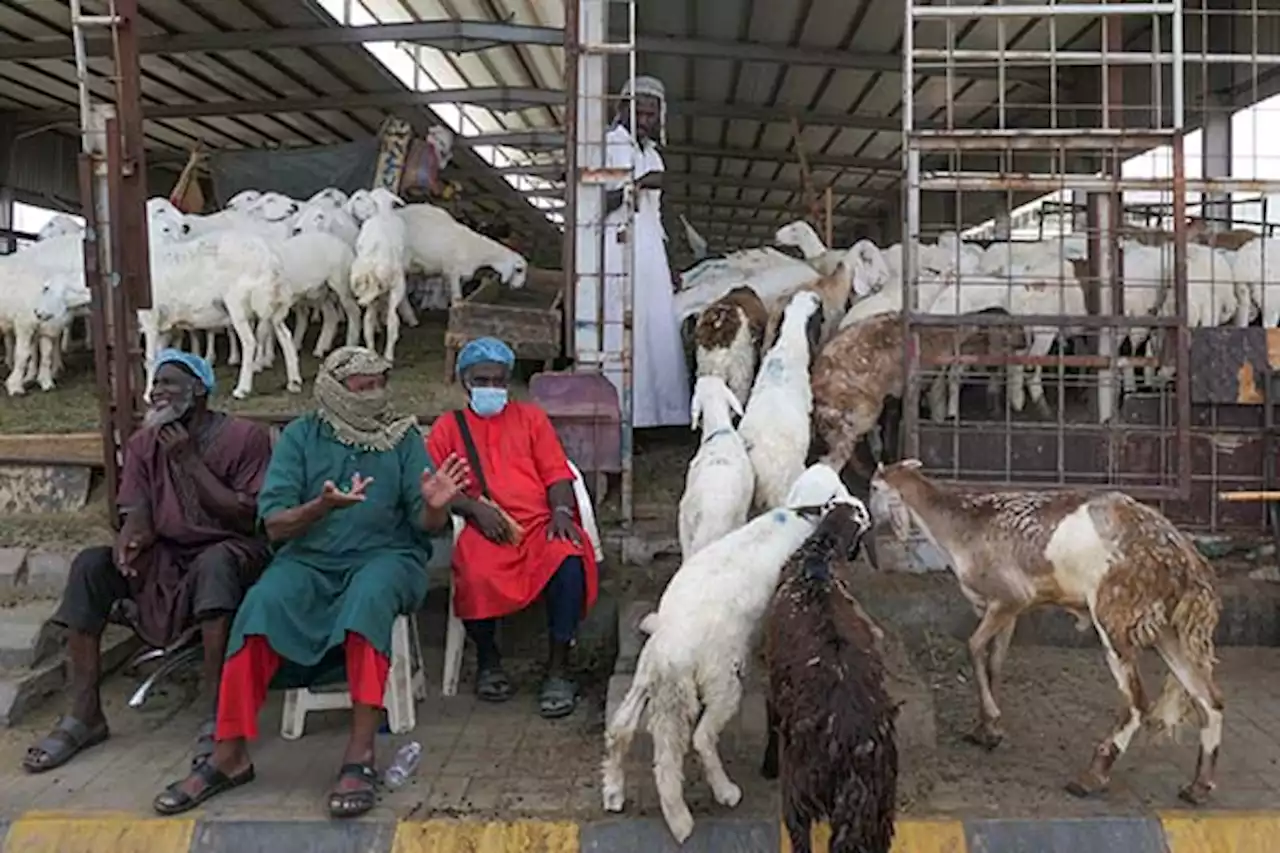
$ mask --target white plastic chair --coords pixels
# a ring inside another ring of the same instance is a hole
[[[442,696],[453,697],[457,694],[465,648],[465,629],[461,620],[456,617],[453,602],[454,591],[452,570],[450,567],[449,612],[446,633],[442,686]],[[583,528],[592,545],[597,562],[603,559],[603,550],[590,496],[580,470],[570,460],[569,465],[574,477],[574,492]],[[453,535],[455,544],[464,527],[463,519],[453,516]]]
[[[427,698],[422,654],[415,615],[401,615],[396,618],[392,632],[391,664],[384,695],[390,731],[400,735],[412,731],[416,724],[416,701]],[[306,715],[313,711],[350,709],[353,702],[346,685],[329,689],[311,690],[305,687],[286,691],[282,711],[281,734],[284,739],[297,740],[304,732]]]

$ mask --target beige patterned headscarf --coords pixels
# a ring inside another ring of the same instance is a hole
[[[330,353],[321,366],[314,383],[314,396],[318,405],[318,417],[331,427],[341,443],[376,451],[386,451],[395,448],[407,432],[418,424],[415,415],[399,416],[393,411],[387,386],[370,391],[354,392],[347,389],[343,380],[356,375],[380,375],[389,371],[391,364],[372,350],[357,346],[343,346]]]

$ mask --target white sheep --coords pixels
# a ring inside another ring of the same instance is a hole
[[[428,276],[442,276],[448,287],[450,306],[462,300],[462,283],[471,279],[482,269],[492,269],[504,285],[517,290],[525,285],[529,264],[522,255],[497,241],[476,232],[456,221],[447,210],[428,204],[414,204],[401,207],[397,212],[406,225],[408,261],[412,271]]]
[[[796,220],[779,228],[775,233],[774,242],[778,244],[798,248],[806,260],[820,273],[825,276],[831,275],[846,255],[846,251],[829,249],[823,242],[812,225],[803,220]]]
[[[322,358],[332,347],[339,320],[339,304],[347,317],[346,346],[357,344],[360,332],[360,309],[351,293],[351,273],[354,257],[352,249],[340,238],[322,231],[305,231],[295,229],[295,233],[276,247],[281,260],[285,299],[291,304],[298,319],[293,333],[296,345],[301,346],[306,332],[306,314],[312,306],[318,306],[323,315],[323,325],[312,354]],[[260,318],[257,330],[257,369],[269,368],[273,363],[274,346],[270,318]]]
[[[696,381],[691,406],[691,427],[702,430],[700,445],[687,470],[684,490],[679,504],[678,529],[682,558],[686,560],[703,548],[745,523],[754,492],[755,475],[744,442],[733,427],[733,415],[743,416],[743,408],[735,394],[721,378],[716,376],[701,376]]]
[[[406,294],[407,237],[405,221],[393,210],[377,211],[362,222],[357,240],[355,256],[351,270],[351,293],[364,311],[364,338],[366,347],[375,348],[375,312],[385,304],[386,339],[384,353],[388,361],[394,361],[394,351],[399,335],[400,319],[398,308],[404,302]]]
[[[40,307],[50,299],[44,294],[48,285],[62,291],[70,281],[84,283],[83,234],[73,230],[69,233],[47,237],[19,252],[0,257],[0,280],[6,282],[0,293],[0,334],[13,341],[9,355],[11,371],[5,387],[10,396],[23,394],[27,382],[35,380],[45,392],[54,388],[54,378],[61,369],[61,343],[72,316],[65,312],[41,312]]]
[[[708,258],[681,274],[680,291],[676,294],[674,308],[682,324],[690,317],[696,317],[710,305],[736,287],[743,285],[751,287],[767,305],[800,286],[817,280],[819,274],[810,264],[770,248],[741,250],[722,258]]]
[[[282,260],[271,240],[244,229],[222,229],[197,238],[182,238],[184,223],[161,208],[151,223],[150,262],[154,307],[138,312],[138,320],[144,339],[147,356],[147,399],[154,380],[156,355],[169,331],[175,328],[212,330],[232,325],[238,338],[243,355],[233,396],[242,400],[251,393],[255,352],[254,322],[268,317],[285,357],[288,391],[301,392],[302,382],[296,347],[286,321],[291,305],[283,277]]]
[[[706,778],[718,803],[733,807],[741,800],[741,790],[726,774],[717,749],[718,735],[740,708],[744,672],[751,661],[753,641],[777,585],[783,565],[812,532],[820,519],[835,505],[856,503],[832,468],[816,464],[801,473],[776,509],[756,518],[685,560],[664,591],[656,612],[645,619],[650,635],[640,654],[631,687],[606,728],[602,802],[606,811],[620,812],[625,804],[625,777],[623,763],[643,713],[648,710],[647,727],[654,743],[654,777],[666,823],[679,844],[693,832],[693,818],[683,797],[683,760],[691,741],[702,762]]]
[[[803,291],[793,297],[785,310],[777,341],[762,360],[739,431],[746,444],[756,477],[754,505],[760,508],[780,506],[792,485],[803,470],[810,443],[812,400],[810,369],[821,336],[823,303],[815,292]]]

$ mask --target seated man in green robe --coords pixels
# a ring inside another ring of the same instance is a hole
[[[469,482],[468,465],[453,455],[434,471],[414,416],[397,416],[390,407],[386,382],[390,363],[363,347],[342,347],[328,355],[314,382],[317,410],[290,423],[277,440],[258,500],[258,515],[276,549],[272,562],[244,600],[231,629],[227,660],[222,673],[213,754],[184,780],[171,784],[153,803],[161,814],[183,813],[219,793],[251,781],[255,777],[246,742],[257,736],[257,718],[270,686],[289,688],[311,685],[344,660],[353,709],[351,734],[328,805],[332,817],[351,817],[374,806],[374,747],[389,669],[392,627],[397,616],[417,611],[427,592],[428,531],[447,527],[449,504]]]

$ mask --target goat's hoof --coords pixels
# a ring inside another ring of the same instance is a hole
[[[1004,736],[1002,731],[994,724],[980,723],[963,737],[966,741],[990,751],[994,750],[1002,741]]]
[[[687,812],[685,814],[672,818],[668,823],[669,828],[677,843],[682,845],[689,837],[692,833],[694,828],[694,820],[691,814]]]
[[[623,790],[615,788],[610,788],[606,787],[603,792],[603,807],[605,811],[617,813],[623,811],[625,803],[625,795]]]
[[[1208,800],[1212,792],[1214,785],[1197,780],[1184,787],[1179,790],[1178,795],[1179,799],[1191,805],[1199,806],[1205,804]]]
[[[1100,776],[1091,769],[1083,772],[1065,786],[1066,791],[1073,796],[1083,799],[1106,791],[1109,785],[1109,779]]]
[[[7,386],[6,390],[9,396],[23,396],[25,393],[25,388],[23,387]]]
[[[302,392],[303,386],[301,381],[289,381],[285,389],[290,393],[298,394]]]
[[[235,399],[242,400],[247,399],[250,395],[250,391],[238,388],[233,391],[232,395]]]
[[[767,780],[774,780],[778,778],[778,765],[776,759],[768,759],[763,762],[760,769],[760,773],[763,778]]]
[[[55,389],[55,383],[52,381],[43,381],[39,383],[40,389],[45,392],[51,391]]]
[[[713,792],[718,803],[729,808],[735,807],[741,802],[742,796],[741,788],[732,782],[727,782],[726,786]]]

